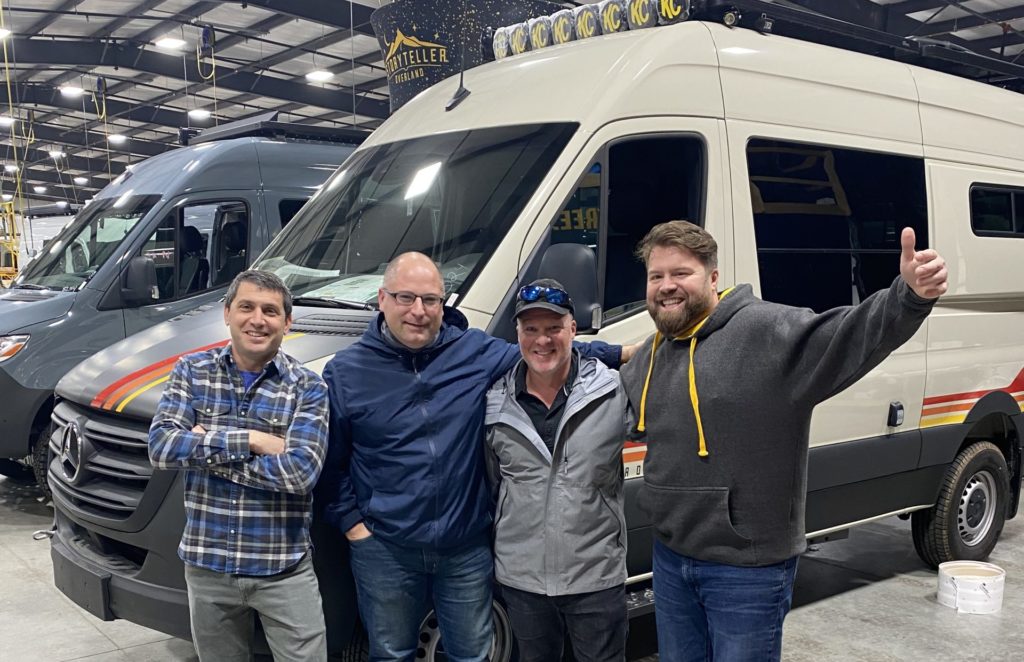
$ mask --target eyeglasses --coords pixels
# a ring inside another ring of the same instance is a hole
[[[441,305],[443,301],[443,297],[435,294],[417,294],[406,291],[393,292],[386,290],[382,290],[387,294],[391,296],[401,305],[406,306],[410,306],[414,304],[417,298],[421,300],[424,308],[435,308]]]
[[[534,302],[542,299],[549,303],[563,306],[567,306],[571,305],[571,299],[566,291],[561,289],[536,285],[527,285],[519,289],[518,296],[519,300],[527,302]]]

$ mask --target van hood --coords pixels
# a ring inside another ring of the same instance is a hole
[[[224,346],[229,342],[229,332],[224,323],[222,306],[219,302],[201,307],[143,331],[107,348],[81,363],[63,377],[55,389],[58,396],[84,406],[147,421],[154,415],[165,384],[178,358],[183,355]],[[293,310],[293,325],[281,348],[318,374],[333,355],[359,338],[376,313],[369,311],[340,311],[332,309],[297,307]]]
[[[62,317],[70,310],[76,296],[75,292],[52,290],[19,289],[0,290],[0,334],[13,333],[28,327]]]

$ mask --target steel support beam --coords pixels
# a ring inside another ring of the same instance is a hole
[[[153,52],[128,44],[105,44],[87,40],[71,40],[15,39],[14,46],[19,62],[36,64],[120,67],[183,81],[184,77],[180,57]],[[362,115],[383,119],[389,115],[389,105],[385,102],[369,99],[358,100],[354,108],[350,92],[345,90],[322,88],[291,80],[279,79],[251,72],[218,67],[217,85],[225,89],[344,112],[356,112]]]
[[[274,13],[288,16],[328,26],[347,30],[352,29],[356,32],[376,38],[370,24],[370,16],[373,11],[370,7],[351,3],[345,0],[218,0],[219,4],[234,4],[255,7]],[[350,10],[353,20],[350,22]]]

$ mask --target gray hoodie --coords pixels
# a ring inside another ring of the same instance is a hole
[[[638,429],[648,444],[640,504],[651,516],[656,538],[677,553],[701,560],[744,566],[768,566],[804,552],[807,458],[811,416],[814,406],[849,387],[910,338],[926,318],[934,302],[919,298],[899,277],[888,290],[875,293],[858,306],[837,308],[822,313],[766,302],[754,297],[749,285],[741,285],[723,295],[717,307],[692,336],[666,340],[656,333],[620,371],[629,399],[638,414]]]
[[[529,592],[551,596],[593,592],[622,584],[626,578],[626,526],[623,509],[622,449],[626,435],[626,398],[617,372],[592,359],[580,359],[574,351],[574,359],[579,361],[577,374],[556,433],[553,455],[539,436],[530,419],[515,398],[516,366],[488,392],[486,416],[489,477],[498,488],[498,502],[495,520],[495,577],[501,584]]]

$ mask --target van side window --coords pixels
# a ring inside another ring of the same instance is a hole
[[[308,199],[284,199],[279,202],[278,207],[280,222],[280,227],[283,229],[293,218],[297,213],[306,203]]]
[[[160,302],[177,299],[227,284],[248,265],[247,246],[249,230],[249,214],[245,204],[238,201],[204,202],[180,207],[169,213],[143,246],[142,255],[152,258],[156,267]]]
[[[856,304],[878,290],[889,287],[899,272],[900,236],[903,227],[915,228],[918,248],[928,246],[926,190],[923,159],[832,147],[757,139],[747,145],[748,169],[762,298],[766,300],[822,311],[839,306]]]
[[[635,254],[636,246],[653,226],[666,221],[683,219],[702,224],[704,161],[704,143],[696,136],[654,136],[640,137],[615,142],[608,148],[606,157],[594,163],[581,180],[575,192],[552,222],[551,243],[577,243],[587,245],[603,254],[603,288],[602,305],[604,321],[613,320],[645,306],[645,268]],[[602,216],[602,188],[607,185],[607,208]],[[607,232],[601,232],[601,218],[607,219]]]
[[[985,185],[973,185],[970,192],[972,230],[979,236],[1003,236],[1024,237],[1024,191]]]

